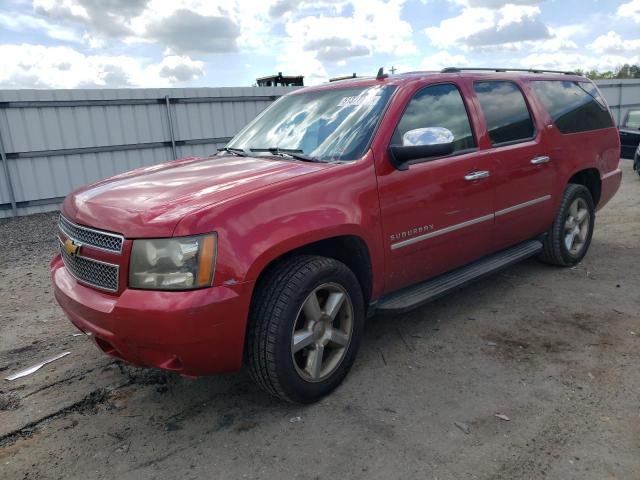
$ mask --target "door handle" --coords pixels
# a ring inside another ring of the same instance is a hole
[[[464,177],[466,181],[472,181],[487,178],[491,175],[489,171],[475,171],[468,174]]]
[[[534,157],[530,162],[530,163],[535,165],[547,163],[550,161],[550,157],[548,156],[536,156],[538,157]]]

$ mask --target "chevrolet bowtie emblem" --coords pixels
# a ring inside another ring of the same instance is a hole
[[[80,247],[80,245],[75,244],[72,240],[68,239],[64,242],[65,251],[69,256],[73,256],[79,253]]]

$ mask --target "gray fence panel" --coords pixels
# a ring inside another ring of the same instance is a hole
[[[617,124],[620,125],[624,122],[630,109],[640,109],[640,80],[601,80],[596,83],[609,104]]]
[[[75,188],[134,168],[168,161],[174,158],[209,155],[225,145],[227,141],[275,99],[294,89],[285,87],[241,87],[231,88],[66,90],[0,90],[0,131],[7,156],[7,166],[19,215],[58,209],[62,198]],[[13,215],[10,190],[4,170],[0,167],[0,218]]]
[[[289,87],[239,87],[235,88],[42,90],[0,90],[0,133],[6,154],[6,162],[19,215],[55,210],[64,196],[79,186],[135,168],[188,156],[206,156],[225,145],[227,141],[277,97],[294,89]],[[606,80],[596,82],[607,100],[618,124],[623,123],[630,108],[640,108],[640,80]],[[0,218],[13,215],[11,193],[2,164],[0,171]],[[165,97],[169,97],[169,110]]]

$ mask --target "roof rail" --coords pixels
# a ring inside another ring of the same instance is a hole
[[[361,78],[357,76],[355,72],[351,75],[349,75],[334,77],[329,79],[329,82],[341,81],[344,80],[356,78]]]
[[[465,68],[449,67],[442,70],[441,69],[441,73],[457,73],[465,71],[480,71],[503,72],[517,72],[540,73],[547,73],[569,75],[576,75],[576,72],[568,71],[561,71],[542,69],[529,69],[507,68]]]

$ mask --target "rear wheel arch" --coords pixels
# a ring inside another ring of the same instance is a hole
[[[588,168],[576,172],[571,176],[567,183],[568,184],[576,184],[585,186],[589,190],[595,206],[597,207],[600,201],[601,195],[601,179],[599,171],[595,168]]]

